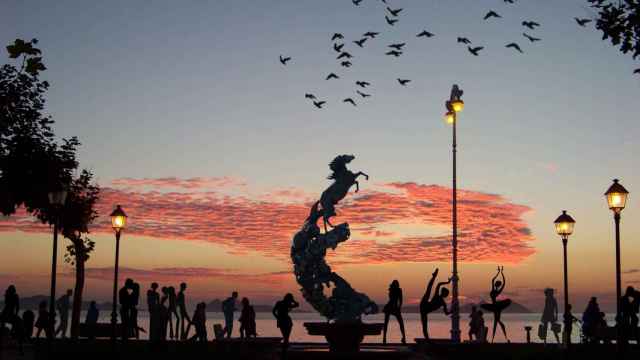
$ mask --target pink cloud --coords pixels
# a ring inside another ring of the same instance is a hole
[[[93,228],[93,232],[111,232],[108,216],[115,204],[121,204],[129,216],[126,234],[162,238],[205,241],[225,246],[231,254],[245,254],[252,252],[284,259],[288,257],[291,238],[308,215],[310,203],[318,194],[294,189],[276,190],[263,196],[231,195],[224,193],[229,183],[224,181],[165,178],[167,179],[121,179],[113,181],[120,187],[104,187],[98,209],[101,216]],[[331,254],[333,264],[359,264],[397,261],[409,262],[440,261],[450,259],[450,231],[446,230],[451,222],[451,189],[442,186],[411,183],[391,183],[382,185],[376,190],[364,190],[357,194],[351,193],[337,208],[338,216],[333,223],[348,221],[356,234],[338,251]],[[462,261],[505,262],[518,263],[534,253],[530,244],[534,237],[521,216],[531,209],[526,206],[511,203],[499,195],[467,190],[459,190],[459,256]],[[0,232],[15,231],[42,232],[50,230],[23,212],[0,221]],[[403,226],[417,225],[434,227],[438,232],[425,235],[402,231]],[[384,229],[389,224],[395,224],[394,231]],[[161,191],[169,188],[179,188],[174,191]]]

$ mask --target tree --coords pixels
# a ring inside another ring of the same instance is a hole
[[[618,47],[621,52],[625,54],[631,52],[634,59],[640,56],[640,0],[589,0],[590,6],[598,12],[598,16],[596,19],[595,27],[603,33],[603,40],[609,39],[613,45]]]
[[[41,51],[35,47],[37,40],[25,41],[18,39],[6,48],[10,58],[21,60],[20,69],[6,63],[0,70],[0,212],[4,215],[14,214],[18,207],[23,206],[44,223],[52,224],[58,220],[60,233],[71,242],[65,256],[66,261],[74,265],[76,278],[72,313],[71,338],[77,338],[85,276],[85,264],[95,244],[88,236],[90,224],[98,217],[94,206],[98,200],[100,189],[92,180],[93,176],[88,170],[81,171],[79,176],[74,176],[78,168],[75,151],[80,144],[77,138],[63,139],[59,145],[51,127],[54,122],[49,115],[44,114],[45,94],[49,86],[48,82],[39,80],[39,74],[46,69],[42,62]],[[63,188],[68,191],[67,200],[63,209],[53,209],[48,203],[48,193]]]

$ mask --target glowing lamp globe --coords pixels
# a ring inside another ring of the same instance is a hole
[[[119,204],[116,208],[110,215],[113,229],[118,232],[120,231],[126,226],[127,216]]]
[[[628,191],[620,184],[618,179],[614,179],[612,184],[605,194],[609,208],[616,213],[620,213],[625,207],[628,195]]]
[[[452,107],[455,112],[460,112],[464,110],[464,103],[462,100],[458,99],[453,101],[452,100],[451,105]]]
[[[454,112],[450,111],[448,111],[445,115],[445,119],[446,123],[451,125],[452,124],[455,122],[455,116]]]
[[[556,231],[558,235],[565,239],[572,234],[574,229],[575,221],[570,215],[568,215],[565,209],[560,216],[554,221]]]

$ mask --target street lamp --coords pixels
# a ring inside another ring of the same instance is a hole
[[[618,325],[618,334],[620,334],[621,316],[621,270],[620,247],[620,231],[619,227],[620,223],[620,213],[625,207],[629,192],[620,184],[618,179],[614,179],[612,184],[606,192],[605,194],[609,208],[614,212],[616,250],[616,297],[617,295],[616,304],[616,321]]]
[[[113,229],[115,230],[116,244],[115,258],[114,275],[113,294],[111,319],[112,331],[112,340],[115,341],[117,337],[117,296],[118,278],[119,256],[119,247],[121,231],[125,228],[127,220],[127,216],[119,204],[117,205],[115,210],[110,214]]]
[[[575,221],[570,215],[568,215],[566,210],[563,210],[562,214],[554,221],[555,227],[557,234],[561,236],[562,240],[563,248],[564,279],[564,317],[563,315],[564,323],[564,341],[565,345],[569,345],[571,341],[570,336],[572,335],[568,331],[571,327],[571,322],[572,320],[569,311],[568,284],[568,273],[567,250],[568,237],[573,233]]]
[[[452,301],[451,305],[452,313],[451,319],[452,323],[451,330],[451,338],[454,343],[459,343],[461,339],[460,334],[459,295],[457,261],[457,180],[456,165],[457,143],[456,135],[457,119],[457,113],[464,109],[464,103],[461,98],[463,92],[455,83],[452,88],[449,100],[444,103],[447,111],[445,115],[446,122],[452,126],[452,165],[453,169],[452,174],[452,252]]]
[[[67,191],[63,189],[57,191],[49,192],[48,197],[49,203],[53,209],[53,246],[52,261],[51,284],[49,306],[49,312],[50,316],[49,323],[49,331],[48,338],[52,340],[55,336],[55,307],[56,285],[57,257],[58,234],[59,228],[60,214],[64,205],[65,205],[67,195]]]

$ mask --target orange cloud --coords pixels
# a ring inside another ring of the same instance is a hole
[[[242,183],[228,178],[160,179],[126,179],[113,180],[117,187],[104,187],[98,209],[101,216],[93,228],[93,232],[111,232],[108,216],[115,204],[121,204],[129,216],[127,234],[161,238],[207,241],[225,246],[232,255],[253,252],[284,259],[288,258],[290,241],[308,214],[311,200],[319,196],[298,189],[276,190],[264,195],[230,195],[224,190]],[[408,262],[441,261],[450,259],[451,189],[442,186],[411,183],[390,183],[356,194],[351,193],[337,208],[338,216],[333,223],[348,221],[353,231],[352,238],[341,246],[341,250],[331,254],[333,264],[361,264],[399,261]],[[531,208],[511,203],[499,195],[467,190],[459,190],[459,259],[469,262],[520,262],[535,252],[530,243],[534,238],[522,217]],[[50,230],[22,212],[11,217],[0,220],[0,232],[14,231],[41,232]]]

